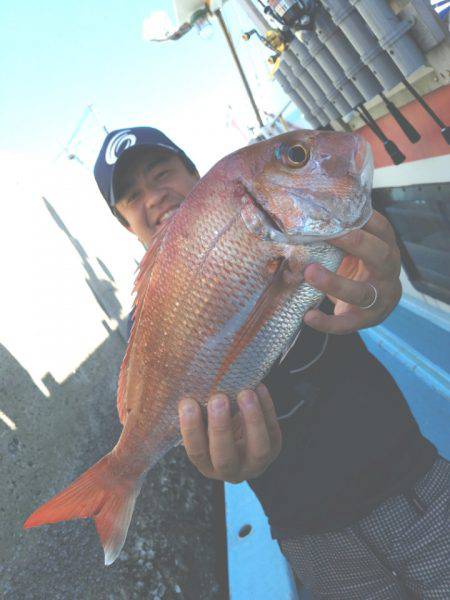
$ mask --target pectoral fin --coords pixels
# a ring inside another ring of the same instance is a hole
[[[295,290],[298,286],[298,282],[292,283],[288,283],[283,275],[288,263],[288,259],[284,257],[279,257],[276,264],[272,259],[268,265],[268,271],[273,273],[271,280],[255,304],[246,321],[237,332],[229,349],[217,373],[213,386],[214,391],[221,380],[243,350],[250,344],[253,339],[263,327],[273,316],[277,310]]]

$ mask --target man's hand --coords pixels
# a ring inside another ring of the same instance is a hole
[[[399,278],[401,265],[400,254],[393,229],[385,217],[374,210],[374,214],[363,229],[353,231],[346,235],[329,242],[349,254],[344,259],[336,274],[317,264],[308,265],[304,273],[304,279],[312,286],[326,293],[335,304],[334,315],[327,315],[318,310],[311,310],[306,313],[304,322],[311,327],[320,331],[336,334],[344,334],[375,325],[383,321],[396,306],[401,296],[401,286]],[[377,289],[377,300],[371,308],[364,309],[360,307],[368,306],[374,299],[374,291],[369,283]]]
[[[256,391],[244,390],[238,396],[239,412],[231,418],[229,398],[223,394],[214,395],[209,400],[207,409],[208,415],[208,423],[206,427],[200,407],[193,398],[185,398],[181,400],[179,406],[180,426],[184,445],[189,458],[201,473],[206,477],[234,483],[257,477],[274,461],[281,449],[281,433],[270,394],[265,386],[260,384]]]

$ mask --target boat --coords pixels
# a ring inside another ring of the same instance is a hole
[[[358,131],[371,145],[375,164],[373,206],[388,218],[395,230],[402,256],[402,297],[397,307],[383,323],[360,333],[370,351],[386,366],[403,392],[422,431],[437,447],[441,455],[450,459],[450,76],[449,3],[414,0],[401,2],[350,0],[324,0],[320,3],[238,0],[254,23],[255,30],[243,35],[255,34],[272,50],[271,61],[274,66],[274,85],[280,84],[295,108],[312,128]],[[275,541],[271,539],[266,517],[247,484],[225,485],[229,587],[231,599],[307,599],[307,593],[295,580]],[[269,136],[262,127],[258,139]]]

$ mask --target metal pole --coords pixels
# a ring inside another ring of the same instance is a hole
[[[263,127],[264,125],[259,112],[258,108],[256,104],[251,90],[240,62],[235,48],[229,32],[227,28],[222,15],[220,9],[214,12],[215,16],[216,15],[227,42],[232,55],[239,72],[244,85],[248,96],[254,111],[260,127]]]
[[[89,104],[88,107],[88,108],[96,121],[97,121],[98,125],[103,129],[106,134],[110,133],[109,132],[105,125],[101,123],[101,122],[98,115],[96,110],[94,109],[93,104]]]

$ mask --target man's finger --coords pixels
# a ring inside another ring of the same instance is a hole
[[[378,211],[373,211],[372,216],[366,224],[363,229],[374,235],[389,244],[396,244],[396,238],[395,233],[389,221],[382,215]]]
[[[282,437],[281,430],[277,418],[273,402],[270,394],[267,388],[264,384],[260,384],[256,389],[256,391],[265,420],[271,446],[272,453],[276,456],[281,449]]]
[[[320,290],[333,297],[358,307],[368,306],[373,300],[373,288],[366,282],[355,281],[348,279],[330,271],[319,264],[310,264],[305,271],[305,280],[316,289]]]
[[[272,457],[270,440],[266,424],[265,418],[256,393],[251,390],[244,390],[238,394],[238,403],[243,417],[246,437],[246,459],[244,468],[254,477],[261,473],[270,462]]]
[[[342,315],[328,315],[318,310],[310,310],[305,314],[304,319],[305,324],[319,331],[334,334],[345,334],[354,332],[365,327],[371,326],[374,324],[372,315],[367,310],[368,316],[361,317],[361,311],[349,312]]]
[[[239,456],[234,437],[229,401],[225,394],[216,394],[208,401],[208,426],[209,448],[211,460],[214,469],[220,477],[226,480],[232,480],[239,476],[240,470]]]
[[[348,253],[361,259],[367,267],[376,274],[383,276],[389,275],[399,267],[399,260],[397,260],[397,256],[392,254],[390,245],[369,232],[359,229],[351,232],[342,237],[330,240],[330,243]]]
[[[196,401],[190,398],[183,398],[179,404],[179,408],[180,428],[185,448],[189,458],[194,465],[198,468],[200,472],[207,476],[211,473],[213,469],[209,454],[208,435],[207,437],[206,429],[200,407]]]
[[[300,284],[303,280],[303,273],[304,263],[299,257],[295,255],[291,255],[288,259],[285,267],[283,271],[283,278],[286,284],[291,285]]]

